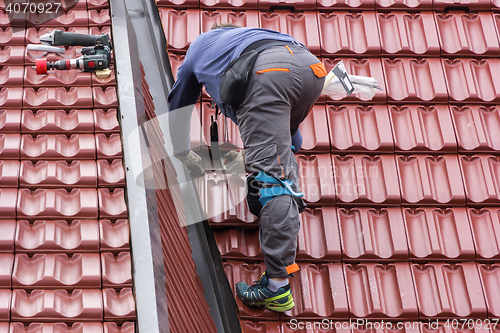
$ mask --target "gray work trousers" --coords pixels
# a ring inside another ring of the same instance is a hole
[[[291,135],[295,133],[322,91],[325,78],[316,76],[310,66],[320,61],[306,49],[298,46],[271,46],[260,53],[255,63],[243,102],[237,113],[238,124],[245,150],[245,164],[248,172],[257,173],[261,170],[274,177],[291,180],[295,190],[300,191],[297,161],[291,149]],[[301,200],[296,200],[287,194],[271,199],[262,209],[260,215],[260,230],[259,237],[268,276],[280,278],[288,277],[287,267],[295,263],[298,231],[300,227],[299,210],[306,206]]]

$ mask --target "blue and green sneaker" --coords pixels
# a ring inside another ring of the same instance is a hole
[[[268,278],[266,273],[264,272],[261,276],[259,281],[254,281],[254,285],[250,286],[245,282],[241,281],[236,284],[236,294],[246,305],[259,307],[263,306],[270,310],[277,312],[284,312],[290,310],[295,306],[290,288],[290,284],[280,288],[275,292],[273,292],[267,288],[268,284]]]

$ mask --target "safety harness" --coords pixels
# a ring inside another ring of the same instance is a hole
[[[297,192],[292,189],[293,182],[289,180],[282,180],[271,176],[262,171],[260,171],[254,179],[264,184],[269,185],[275,185],[270,187],[260,188],[259,195],[259,201],[263,207],[271,200],[279,196],[285,195],[289,195],[300,198],[305,195],[301,192]]]

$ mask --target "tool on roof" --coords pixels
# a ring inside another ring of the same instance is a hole
[[[84,46],[81,52],[82,56],[75,59],[60,60],[53,62],[47,62],[47,59],[37,59],[36,64],[37,75],[47,74],[48,70],[65,70],[78,69],[84,72],[95,72],[98,77],[104,78],[110,75],[111,52],[112,46],[110,40],[109,35],[105,34],[98,36],[72,33],[59,30],[55,30],[40,37],[41,45],[28,45],[28,50],[32,50],[49,52],[64,53],[66,49],[56,46]]]
[[[325,79],[324,87],[322,93],[327,95],[342,96],[347,92],[348,96],[353,93],[360,93],[365,99],[371,100],[375,94],[377,90],[381,90],[380,84],[376,78],[353,75],[348,74],[345,69],[343,62],[341,60],[328,74]]]
[[[343,87],[346,92],[347,92],[348,96],[351,95],[354,90],[354,88],[351,82],[344,66],[343,61],[340,61],[331,71],[339,80]]]

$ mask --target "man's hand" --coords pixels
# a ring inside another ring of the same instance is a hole
[[[177,155],[173,155],[187,166],[189,170],[197,176],[200,177],[205,175],[205,172],[201,165],[201,157],[194,152],[195,151],[190,150],[188,154],[184,156]]]
[[[244,159],[244,151],[243,151],[239,149],[237,150],[233,150],[227,153],[223,156],[224,160],[225,167],[235,176],[246,173]]]

